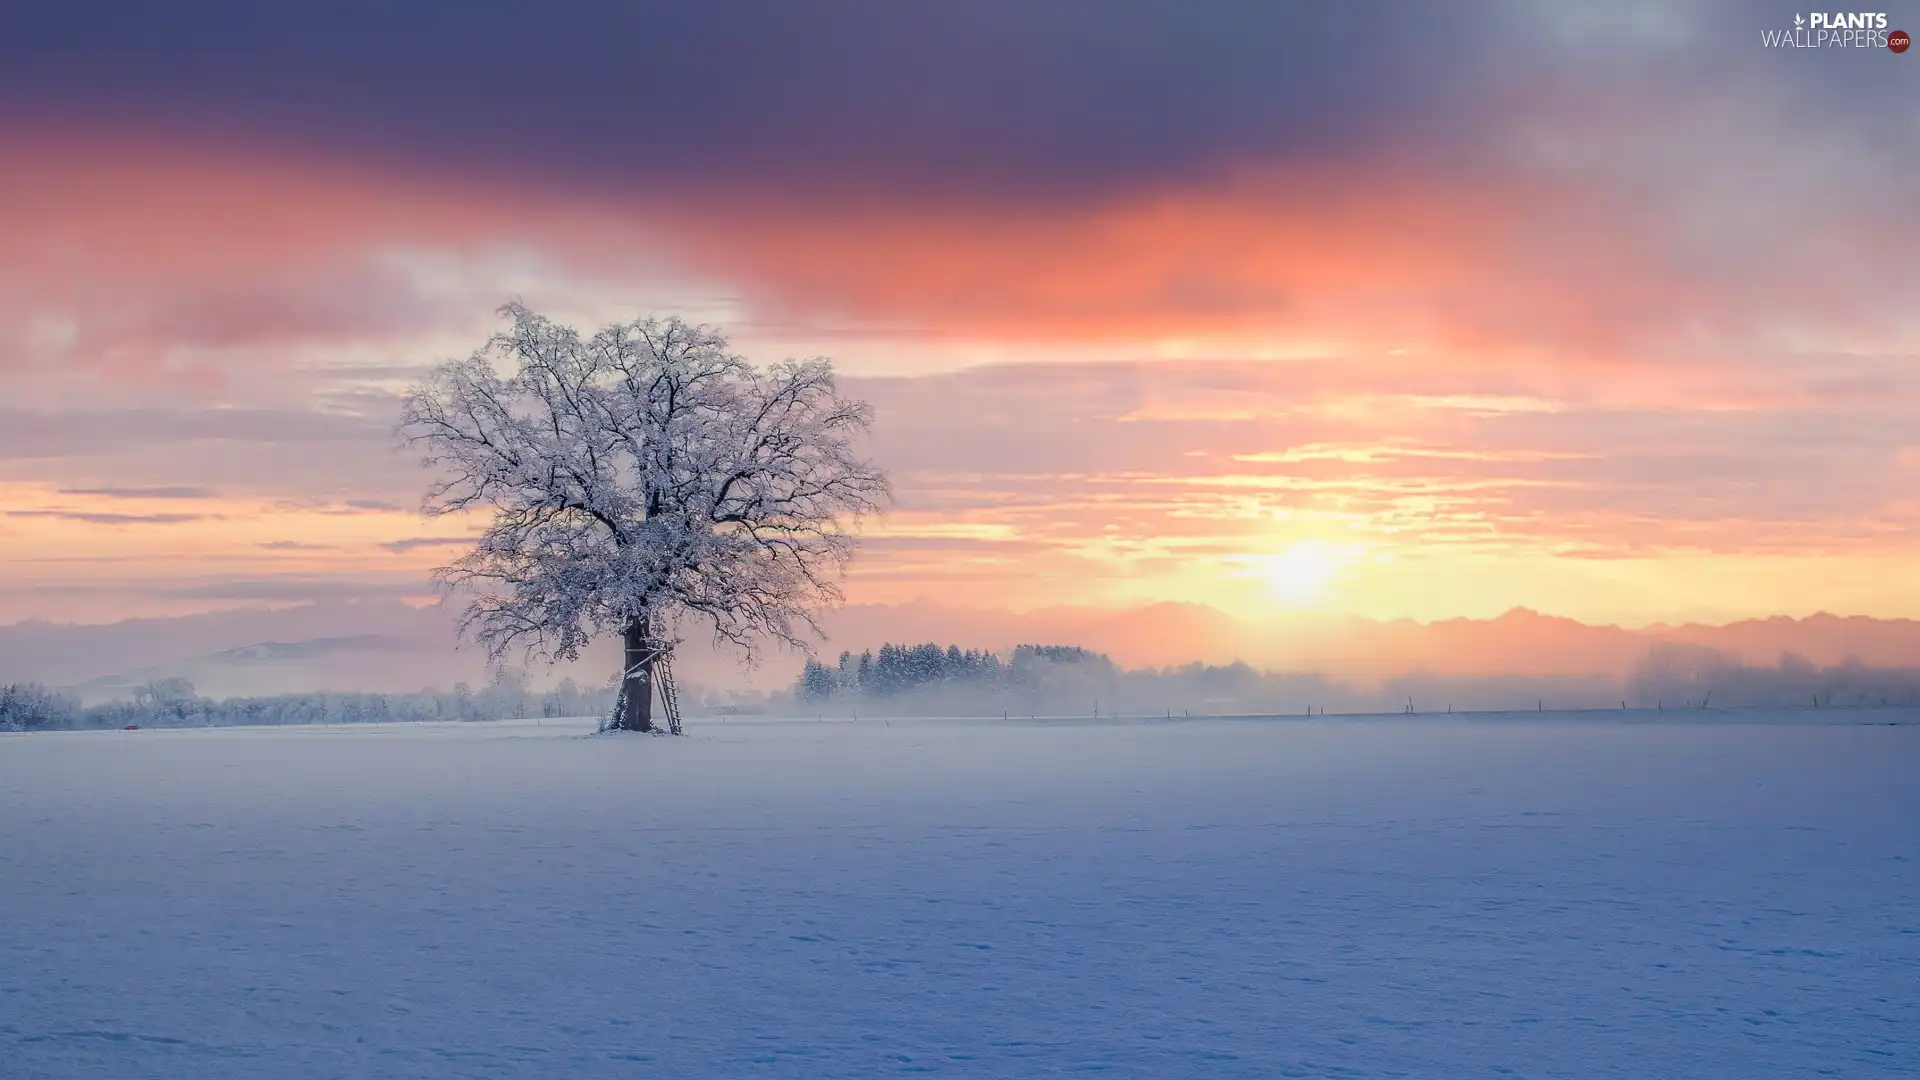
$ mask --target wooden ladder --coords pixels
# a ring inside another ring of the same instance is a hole
[[[663,712],[671,735],[683,735],[681,715],[678,704],[677,688],[673,673],[670,652],[659,656],[655,664],[655,671]]]

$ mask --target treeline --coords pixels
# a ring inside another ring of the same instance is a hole
[[[180,678],[153,681],[135,691],[133,699],[83,707],[77,699],[33,683],[0,684],[0,731],[75,730],[138,727],[172,728],[259,725],[344,724],[420,721],[478,721],[516,718],[601,715],[612,706],[611,690],[582,688],[569,678],[549,690],[534,693],[509,676],[476,690],[461,682],[450,691],[432,689],[402,694],[321,692],[215,700],[199,696],[190,682]]]
[[[960,687],[977,690],[1035,688],[1044,673],[1062,665],[1109,674],[1114,670],[1109,658],[1075,646],[1018,645],[1004,663],[997,654],[984,650],[963,650],[955,644],[943,648],[937,644],[901,645],[885,643],[876,651],[842,652],[833,668],[809,658],[796,687],[796,695],[802,702],[819,703],[839,699],[890,698],[930,689]]]
[[[803,712],[852,716],[862,709],[898,715],[1124,716],[1402,712],[1411,704],[1420,712],[1548,707],[1579,708],[1613,705],[1621,686],[1618,677],[1462,677],[1410,675],[1359,685],[1318,673],[1261,672],[1242,662],[1218,665],[1197,662],[1178,667],[1122,669],[1102,654],[1072,645],[1020,645],[1003,657],[994,652],[933,644],[903,645],[887,643],[877,651],[843,652],[834,665],[809,660],[793,690],[794,707]]]
[[[1920,705],[1920,669],[1869,668],[1856,663],[1825,667],[1789,654],[1774,665],[1749,665],[1730,654],[1687,646],[1657,645],[1632,672],[1583,675],[1457,675],[1418,673],[1369,678],[1258,670],[1244,663],[1121,670],[1105,656],[1072,646],[1021,646],[1007,655],[931,644],[882,646],[877,652],[843,653],[834,665],[809,661],[793,691],[793,708],[806,714],[855,714],[1085,717],[1089,716],[1272,715],[1472,712],[1641,708]]]
[[[833,666],[810,661],[785,701],[735,692],[719,698],[688,687],[681,704],[691,712],[731,713],[794,710],[810,714],[925,716],[1124,716],[1414,712],[1425,715],[1473,711],[1786,706],[1920,706],[1920,668],[1872,668],[1855,662],[1824,667],[1789,653],[1773,665],[1748,665],[1732,654],[1691,646],[1657,645],[1625,676],[1463,676],[1414,673],[1364,682],[1317,673],[1260,672],[1243,663],[1124,670],[1100,654],[1075,646],[1022,645],[1005,655],[933,644],[887,645],[876,651],[842,654]],[[366,723],[605,715],[612,705],[612,689],[581,687],[569,678],[548,691],[531,691],[512,673],[483,686],[393,694],[320,692],[211,700],[182,679],[158,680],[136,690],[132,699],[85,707],[75,698],[34,683],[0,684],[0,731]]]
[[[1737,706],[1841,706],[1920,705],[1920,668],[1872,668],[1855,661],[1824,667],[1801,655],[1784,653],[1774,665],[1749,665],[1732,653],[1701,646],[1664,644],[1653,647],[1628,679],[1633,699],[1670,706],[1676,703]]]

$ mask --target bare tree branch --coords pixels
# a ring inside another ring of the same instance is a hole
[[[656,318],[605,327],[588,338],[514,303],[502,310],[512,324],[470,357],[442,364],[408,396],[399,432],[440,475],[429,488],[422,509],[436,515],[491,507],[493,522],[472,550],[437,573],[444,586],[471,595],[461,629],[497,662],[516,652],[543,659],[573,659],[592,638],[643,623],[664,642],[688,616],[753,656],[769,641],[796,644],[818,630],[814,612],[840,599],[839,585],[855,544],[849,525],[884,508],[889,496],[886,474],[856,454],[873,416],[866,403],[840,398],[828,360],[787,361],[759,370],[729,351],[725,337],[712,328]]]

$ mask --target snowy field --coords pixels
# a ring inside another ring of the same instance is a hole
[[[580,723],[0,735],[0,1077],[29,1078],[712,1077],[1029,1076],[1088,1072],[1167,1077],[1914,1077],[1920,1067],[1920,716],[1896,709],[1763,713],[1095,723],[696,721],[691,738],[589,737]]]

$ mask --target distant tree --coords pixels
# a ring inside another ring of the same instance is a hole
[[[1111,665],[1106,657],[1079,646],[1035,645],[1019,645],[1014,651],[1014,663],[1041,661],[1054,664],[1092,664]]]
[[[476,694],[478,711],[482,718],[503,717],[524,717],[530,715],[533,697],[526,685],[524,671],[503,665],[495,668],[488,686]]]
[[[928,685],[940,681],[945,673],[946,652],[935,643],[926,643],[913,647],[908,654],[908,681],[910,686]]]
[[[204,724],[204,701],[199,697],[193,684],[185,678],[170,677],[152,680],[134,690],[134,705],[150,714],[149,722],[173,726],[185,724],[191,717]]]
[[[804,665],[800,687],[801,695],[804,700],[815,702],[824,701],[832,697],[836,688],[834,672],[817,661],[809,658]]]
[[[79,703],[70,698],[56,693],[37,683],[0,684],[0,731],[27,731],[66,728],[74,726],[80,715]]]
[[[895,693],[903,686],[905,681],[903,653],[901,649],[889,642],[883,644],[874,657],[871,667],[870,678],[862,678],[863,692],[879,696],[885,696]]]
[[[996,655],[986,650],[963,650],[957,645],[942,646],[931,642],[914,645],[883,643],[877,653],[865,652],[856,660],[851,652],[842,652],[837,669],[822,667],[821,675],[811,676],[804,669],[796,693],[807,699],[808,678],[830,679],[834,687],[851,695],[866,697],[895,696],[938,685],[968,686],[979,690],[1000,687],[1007,670]]]
[[[887,494],[886,476],[854,452],[872,417],[867,404],[840,396],[828,360],[787,361],[760,370],[731,352],[717,331],[671,319],[612,324],[588,338],[516,304],[503,309],[513,324],[470,357],[441,365],[408,399],[400,431],[444,477],[430,488],[423,508],[434,515],[492,509],[492,522],[473,550],[440,572],[445,586],[472,594],[461,627],[498,662],[512,650],[548,660],[570,660],[597,634],[618,634],[624,645],[617,727],[650,731],[654,664],[673,646],[680,621],[692,615],[752,658],[764,639],[797,645],[816,625],[816,608],[839,599],[838,582],[854,546],[846,522],[881,508]]]
[[[135,704],[145,707],[161,707],[191,703],[198,699],[196,688],[189,680],[179,677],[171,677],[151,680],[134,690]]]
[[[588,715],[598,707],[596,703],[604,696],[602,692],[584,690],[571,676],[564,678],[551,690],[541,696],[541,711],[543,716],[556,717],[571,717]]]

